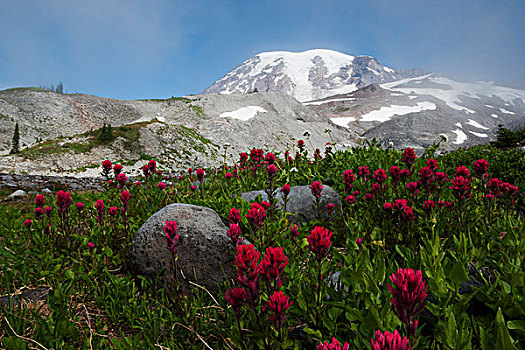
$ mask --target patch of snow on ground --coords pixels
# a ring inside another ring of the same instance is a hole
[[[468,131],[472,134],[479,137],[484,138],[488,137],[488,135],[483,133],[479,133],[471,131]]]
[[[491,117],[498,118],[498,115],[496,114],[491,114]]]
[[[459,129],[455,129],[457,130],[452,130],[451,132],[455,133],[457,136],[455,141],[452,142],[455,144],[460,144],[465,143],[463,142],[467,140],[467,135],[461,130]]]
[[[455,126],[459,126],[457,127],[462,128],[462,124],[458,122],[458,123],[455,124]]]
[[[320,101],[310,102],[303,103],[303,105],[320,105],[326,103],[333,102],[348,101],[352,101],[356,99],[357,98],[341,98],[339,99],[332,99]]]
[[[434,103],[425,101],[426,102],[418,102],[416,106],[406,106],[392,105],[389,107],[382,107],[378,110],[372,111],[361,116],[361,121],[375,121],[384,122],[389,120],[395,115],[403,115],[416,112],[420,112],[426,110],[435,110],[436,106]]]
[[[418,97],[419,96],[407,96],[411,99],[414,99]]]
[[[486,130],[490,129],[486,127],[471,119],[468,119],[470,120],[466,123],[477,128]]]
[[[268,112],[261,107],[257,106],[246,106],[248,107],[243,107],[231,112],[225,112],[220,114],[220,117],[227,117],[240,120],[242,121],[246,121],[254,117],[258,113],[264,113]]]
[[[486,107],[493,108],[494,108],[494,106],[486,104]]]
[[[505,114],[509,114],[514,115],[515,113],[511,111],[509,111],[503,108],[499,108],[500,111]]]
[[[138,119],[132,122],[132,124],[134,123],[149,122],[155,119],[156,119],[160,122],[165,122],[165,118],[161,116],[149,117],[150,116],[145,116],[143,117]]]
[[[399,93],[391,93],[391,96],[403,96],[403,94]]]
[[[351,122],[355,121],[357,119],[354,117],[336,117],[338,118],[333,118],[329,119],[335,124],[344,127],[348,128],[348,123]]]

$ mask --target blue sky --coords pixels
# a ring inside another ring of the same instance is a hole
[[[251,0],[196,0],[190,1],[168,0],[163,1],[151,0],[0,0],[0,89],[17,86],[55,85],[61,79],[67,92],[83,92],[112,98],[162,98],[198,93],[206,88],[244,60],[262,51],[301,51],[314,48],[327,48],[354,55],[370,55],[378,58],[379,62],[393,68],[418,68],[439,72],[461,79],[519,81],[525,84],[525,0],[519,0],[430,0],[362,0],[358,1],[314,0],[289,1]]]

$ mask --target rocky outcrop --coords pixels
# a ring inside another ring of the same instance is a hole
[[[286,206],[286,211],[292,214],[292,221],[299,222],[314,220],[317,216],[317,211],[315,199],[311,192],[309,186],[292,186],[290,192]],[[341,214],[341,201],[336,191],[327,185],[324,185],[320,199],[322,214],[324,218],[329,218],[328,214],[326,210],[326,205],[330,203],[335,205],[334,213]],[[255,201],[258,197],[262,200],[268,200],[268,197],[265,191],[259,190],[242,193],[241,198],[249,202]],[[277,208],[281,209],[284,204],[282,191],[279,188],[276,192]]]

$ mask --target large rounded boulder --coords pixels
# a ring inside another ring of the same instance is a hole
[[[131,244],[130,253],[131,263],[135,273],[155,280],[158,276],[160,284],[167,287],[175,275],[172,262],[172,255],[168,247],[163,229],[166,221],[173,220],[177,222],[179,238],[179,243],[177,247],[178,266],[183,273],[177,272],[177,279],[181,284],[182,289],[187,292],[191,289],[190,281],[202,286],[212,292],[217,292],[219,287],[225,280],[234,277],[234,256],[232,252],[233,248],[226,233],[227,229],[216,212],[209,208],[177,203],[169,205],[154,214],[140,227]]]

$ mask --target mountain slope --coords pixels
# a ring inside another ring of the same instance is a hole
[[[375,58],[368,56],[352,56],[335,51],[322,49],[315,49],[297,53],[282,51],[261,53],[247,60],[209,87],[202,93],[243,94],[253,92],[280,91],[292,96],[301,102],[313,100],[337,94],[347,93],[370,84],[387,82],[420,75],[421,71],[411,70],[396,71],[388,67],[379,64]]]
[[[241,95],[225,95],[213,94],[158,100],[135,101],[110,99],[87,95],[64,95],[46,92],[22,91],[0,92],[0,125],[3,131],[0,135],[0,172],[51,174],[58,172],[81,171],[85,175],[97,175],[100,161],[107,158],[113,161],[124,162],[131,167],[125,171],[130,174],[149,157],[156,157],[162,170],[171,171],[186,169],[191,166],[221,166],[224,153],[237,156],[252,147],[280,150],[291,149],[294,139],[304,138],[303,133],[308,130],[313,146],[323,149],[326,142],[331,140],[324,130],[334,127],[328,120],[289,96],[276,92]],[[19,122],[22,152],[18,155],[8,155],[15,122]],[[338,145],[351,144],[356,135],[347,129],[339,128],[331,133]],[[99,142],[96,137],[98,130],[106,122],[111,122],[116,139],[111,142]],[[229,155],[227,161],[232,162]]]
[[[366,138],[375,138],[384,144],[392,143],[397,147],[411,146],[417,149],[422,149],[440,140],[443,134],[448,140],[444,149],[451,149],[485,143],[494,139],[498,124],[502,124],[509,127],[525,125],[525,91],[497,86],[489,82],[463,83],[432,74],[381,84],[374,84],[354,92],[309,102],[305,104],[331,120],[335,124],[361,134]]]

